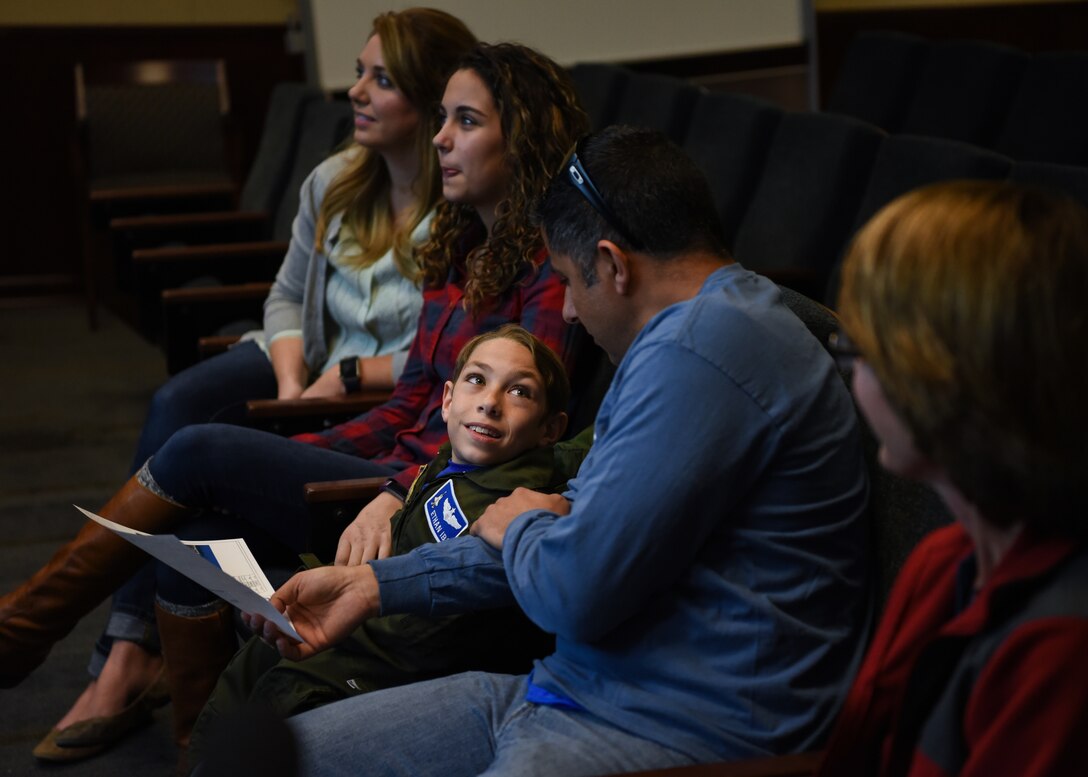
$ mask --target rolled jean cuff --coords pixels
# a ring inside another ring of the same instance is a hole
[[[167,494],[158,484],[150,472],[149,465],[153,457],[147,459],[137,472],[136,477],[138,484],[159,498],[172,504],[178,507],[186,507]]]
[[[146,620],[136,615],[115,611],[111,612],[103,634],[96,643],[88,665],[88,673],[97,679],[108,657],[113,644],[117,640],[124,640],[134,643],[149,652],[157,654],[162,650],[156,625],[153,619]]]
[[[225,603],[222,599],[216,598],[204,604],[196,605],[187,605],[171,602],[156,596],[155,603],[169,614],[187,618],[195,618],[210,615],[222,609]]]

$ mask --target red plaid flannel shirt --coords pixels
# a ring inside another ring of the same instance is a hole
[[[298,435],[292,439],[358,456],[395,467],[407,467],[393,478],[407,489],[417,473],[418,465],[424,465],[436,456],[439,447],[447,438],[447,428],[440,415],[444,383],[452,374],[457,355],[470,338],[509,322],[519,323],[556,351],[570,370],[573,365],[579,328],[566,324],[561,316],[565,291],[542,250],[535,269],[506,293],[499,303],[474,319],[463,309],[464,279],[459,269],[453,269],[445,286],[425,289],[418,329],[402,374],[389,401],[353,419],[323,432]]]

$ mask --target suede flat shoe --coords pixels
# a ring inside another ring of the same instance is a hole
[[[97,745],[81,747],[61,747],[57,745],[56,738],[60,731],[54,728],[39,742],[32,752],[35,758],[42,761],[55,762],[72,762],[82,760],[96,755],[106,749],[106,745]]]
[[[104,747],[117,741],[133,730],[145,724],[151,720],[153,710],[164,705],[169,701],[164,672],[160,671],[155,681],[118,714],[92,718],[72,724],[61,731],[53,731],[52,740],[59,749],[87,749],[95,747]]]

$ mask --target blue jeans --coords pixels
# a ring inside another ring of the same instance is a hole
[[[255,342],[243,342],[223,353],[200,362],[173,376],[154,393],[130,469],[131,476],[177,431],[187,426],[210,422],[240,424],[245,422],[245,402],[252,399],[273,398],[277,396],[277,384],[272,366],[268,358]]]
[[[277,395],[277,384],[270,360],[255,342],[243,342],[223,353],[200,362],[173,376],[156,391],[151,401],[129,472],[133,474],[177,431],[190,425],[216,421],[237,424],[245,420],[245,402],[252,399],[273,398]],[[91,675],[97,677],[115,639],[132,641],[153,652],[158,652],[159,645],[154,616],[155,568],[149,562],[115,593],[108,622],[96,645],[88,668]]]
[[[274,555],[296,554],[307,549],[311,527],[308,507],[304,498],[304,485],[313,481],[389,476],[403,468],[374,463],[362,458],[317,447],[258,430],[223,424],[200,424],[184,428],[170,438],[148,464],[148,471],[157,485],[171,500],[200,512],[172,532],[185,539],[213,539],[242,536],[251,544],[259,561]],[[156,564],[158,584],[170,593],[159,592],[163,599],[194,606],[213,600],[215,596],[194,585],[166,565]]]
[[[480,775],[518,777],[578,777],[692,764],[691,757],[618,729],[590,713],[525,702],[526,677],[473,672],[356,696],[305,713],[286,722],[297,738],[302,775],[318,777],[359,774],[449,777]]]

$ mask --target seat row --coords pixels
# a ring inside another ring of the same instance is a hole
[[[579,65],[573,69],[580,92],[595,123],[633,123],[661,129],[683,146],[708,177],[727,238],[738,261],[833,307],[837,296],[836,267],[853,233],[884,205],[902,193],[928,183],[957,178],[1012,179],[1055,187],[1088,202],[1088,167],[1019,160],[962,141],[915,134],[892,134],[869,122],[832,112],[790,112],[770,103],[744,95],[703,91],[678,79],[629,73],[610,65]]]
[[[631,73],[615,66],[579,65],[572,69],[580,93],[594,121],[645,125],[661,129],[682,145],[708,176],[728,242],[739,262],[832,307],[837,296],[836,267],[853,233],[877,210],[899,194],[927,183],[956,178],[1014,179],[1060,188],[1088,202],[1088,168],[1040,162],[1016,161],[992,151],[953,140],[905,134],[893,135],[865,121],[831,112],[792,112],[750,96],[702,90],[680,79]],[[196,236],[197,216],[143,217],[114,221],[115,243],[130,260],[147,333],[163,342],[171,373],[198,359],[197,337],[218,333],[228,335],[257,324],[268,284],[284,255],[302,179],[346,134],[351,112],[344,102],[327,101],[301,85],[281,85],[265,125],[293,138],[275,144],[266,136],[243,193],[241,213],[204,220],[202,227],[248,224],[249,234],[232,233],[230,244],[208,243],[208,235]],[[282,168],[277,185],[267,168],[275,157]]]
[[[1019,49],[980,40],[930,41],[919,36],[887,31],[867,31],[856,36],[849,45],[827,100],[826,109],[865,120],[891,133],[919,134],[962,141],[995,151],[1017,160],[1088,165],[1088,51],[1062,51],[1031,54]]]
[[[137,326],[145,336],[162,344],[170,373],[176,372],[198,359],[196,335],[239,333],[248,328],[259,328],[260,310],[271,280],[285,256],[299,202],[299,191],[307,175],[350,133],[351,113],[348,102],[326,100],[319,90],[295,83],[282,83],[274,90],[265,119],[265,129],[252,167],[244,185],[237,210],[198,214],[148,215],[114,219],[110,228],[118,278],[127,278],[138,309]]]

